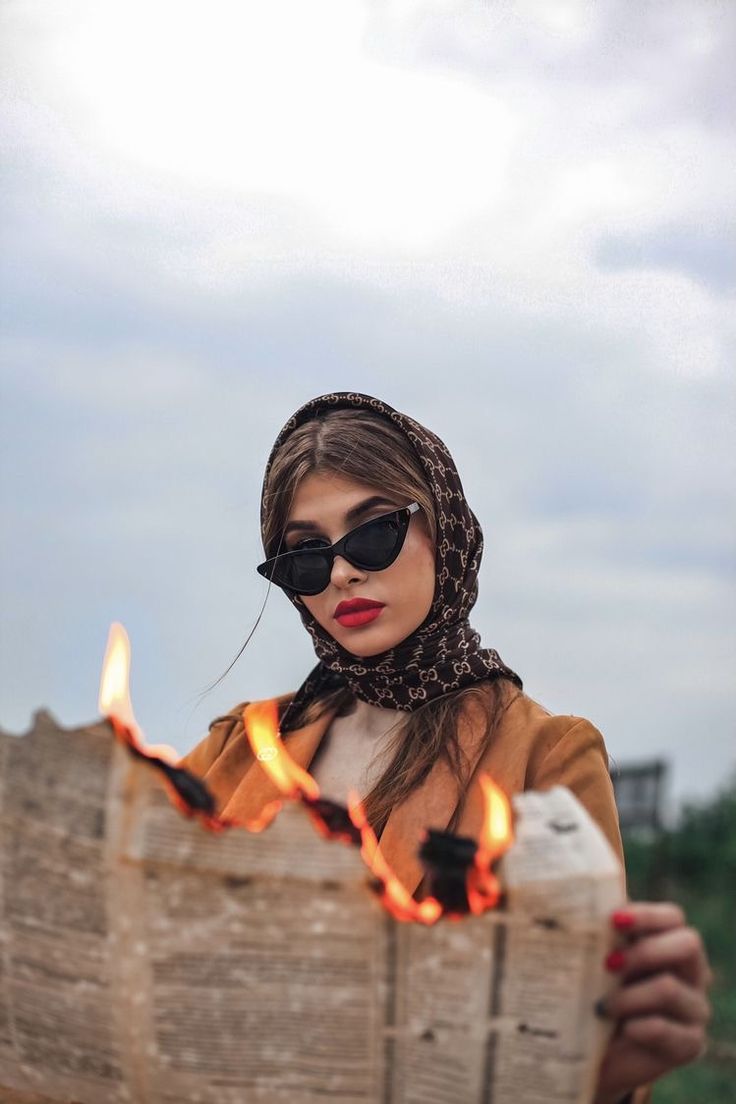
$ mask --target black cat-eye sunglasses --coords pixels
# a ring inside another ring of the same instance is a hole
[[[333,545],[329,545],[321,538],[312,538],[301,543],[300,547],[268,559],[257,567],[258,573],[284,589],[300,595],[317,595],[329,585],[335,557],[339,555],[361,570],[380,571],[390,566],[398,557],[404,542],[412,514],[421,508],[414,502],[407,506],[382,515],[364,523],[347,533]]]

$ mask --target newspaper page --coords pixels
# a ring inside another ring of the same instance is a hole
[[[123,1092],[123,1076],[112,1008],[105,844],[107,789],[115,746],[106,724],[64,732],[48,713],[37,713],[32,731],[22,738],[0,734],[0,1084],[59,1099],[86,1099],[75,1095],[78,1086],[89,1087],[112,1103],[131,1099]]]
[[[38,713],[31,733],[0,737],[0,1103],[157,1104],[315,1104],[329,1098],[337,1104],[583,1104],[591,1099],[606,1029],[592,1014],[593,1003],[610,985],[601,964],[610,942],[606,915],[623,900],[623,873],[602,834],[567,790],[515,797],[516,839],[501,865],[506,907],[433,926],[397,922],[379,903],[357,848],[319,837],[300,804],[287,803],[268,828],[257,834],[238,827],[214,834],[174,809],[156,771],[115,741],[107,724],[63,731],[48,713]]]

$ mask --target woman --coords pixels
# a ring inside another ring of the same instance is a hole
[[[265,471],[260,520],[267,559],[258,572],[285,590],[312,639],[319,662],[296,693],[278,699],[281,730],[293,758],[316,778],[324,795],[344,802],[349,788],[359,791],[386,858],[408,889],[421,897],[422,871],[416,854],[421,832],[429,826],[477,837],[483,812],[479,775],[485,771],[508,793],[566,784],[592,815],[622,859],[621,841],[605,749],[600,733],[585,719],[553,715],[523,693],[521,680],[492,649],[483,648],[467,618],[476,598],[483,537],[447,448],[433,433],[381,401],[361,394],[341,393],[317,397],[298,410],[278,436]],[[612,925],[629,936],[626,950],[610,954],[606,966],[621,975],[624,983],[599,1011],[618,1023],[601,1068],[596,1104],[646,1099],[645,1083],[698,1056],[704,1046],[709,970],[702,944],[675,904],[633,904],[612,916]],[[242,703],[211,725],[209,735],[182,762],[206,779],[224,816],[252,820],[276,794],[265,772],[254,759],[242,728]]]

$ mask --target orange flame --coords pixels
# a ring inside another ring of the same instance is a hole
[[[497,904],[500,896],[500,886],[497,878],[491,869],[492,864],[508,849],[513,839],[511,808],[507,796],[491,779],[487,774],[482,774],[479,779],[484,798],[484,817],[474,862],[468,874],[467,885],[468,902],[471,913],[477,915]]]
[[[309,800],[316,800],[320,794],[319,786],[309,773],[302,768],[292,759],[278,733],[278,715],[277,704],[274,700],[250,703],[242,712],[245,731],[256,758],[283,795],[291,799],[303,797]]]
[[[507,797],[503,790],[495,784],[487,774],[483,773],[479,779],[483,793],[485,809],[484,820],[479,839],[479,853],[483,852],[486,861],[495,861],[511,844],[513,837],[511,808]]]
[[[129,638],[122,624],[115,622],[110,627],[101,676],[98,704],[101,713],[108,717],[117,739],[134,750],[137,754],[155,763],[176,767],[181,757],[174,748],[166,744],[147,744],[142,730],[135,718],[130,697],[129,682],[131,651]],[[203,810],[193,810],[166,776],[161,778],[173,804],[187,816],[197,815],[205,825],[215,831],[221,831],[228,822]]]
[[[369,824],[359,797],[355,791],[350,791],[348,799],[348,809],[351,820],[361,834],[361,855],[371,871],[381,884],[380,900],[398,921],[416,921],[429,925],[435,923],[442,913],[442,905],[434,898],[426,898],[418,903],[394,874],[382,854],[375,834]]]
[[[98,704],[101,714],[108,716],[114,716],[132,731],[141,734],[133,714],[129,690],[130,654],[130,642],[125,628],[119,622],[114,622],[110,627],[102,669]]]
[[[166,744],[146,745],[144,735],[134,716],[129,689],[129,679],[131,652],[128,635],[122,623],[114,622],[110,627],[101,676],[98,704],[101,713],[114,721],[129,734],[129,741],[144,755],[157,757],[173,765],[179,760],[180,756],[174,748]]]

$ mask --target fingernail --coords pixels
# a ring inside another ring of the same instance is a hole
[[[605,999],[601,997],[594,1004],[594,1011],[595,1015],[602,1019],[607,1018],[607,1012]]]
[[[608,955],[604,961],[605,968],[612,972],[620,971],[623,967],[625,962],[625,954],[620,950],[615,950],[608,954]]]
[[[618,930],[627,930],[633,926],[635,922],[635,917],[629,910],[617,910],[612,915],[612,925]]]

